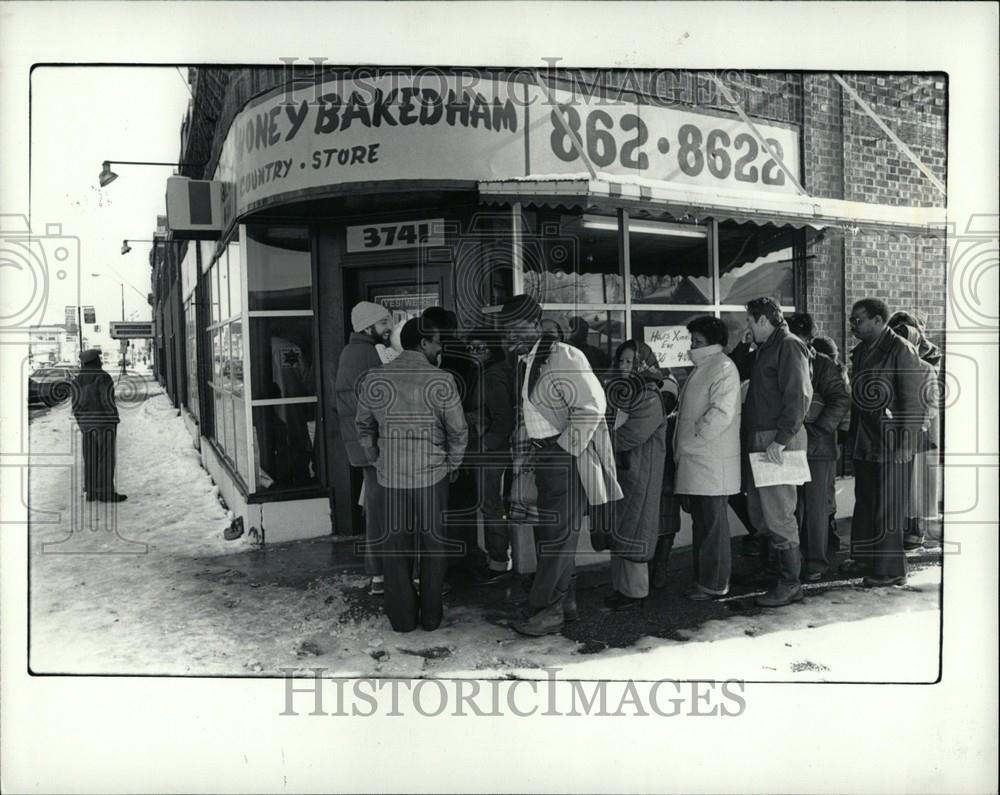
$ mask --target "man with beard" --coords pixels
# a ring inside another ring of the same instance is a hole
[[[362,301],[351,310],[351,320],[353,331],[339,358],[335,384],[339,430],[351,466],[363,469],[364,510],[366,531],[365,560],[366,574],[372,577],[371,593],[378,596],[384,594],[384,580],[380,561],[373,552],[373,545],[382,535],[382,495],[374,468],[359,443],[355,422],[358,406],[357,389],[363,376],[370,370],[382,365],[376,344],[389,345],[393,326],[390,312],[379,304]]]

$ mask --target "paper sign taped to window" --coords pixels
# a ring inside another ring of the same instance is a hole
[[[692,366],[689,354],[691,339],[690,334],[685,326],[663,326],[651,327],[647,326],[644,330],[644,340],[656,356],[661,367],[688,367]]]

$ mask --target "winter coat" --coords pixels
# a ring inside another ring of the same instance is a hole
[[[674,455],[677,467],[674,491],[678,494],[710,496],[727,496],[741,491],[741,466],[740,459],[741,395],[739,374],[735,364],[724,352],[719,344],[700,349],[706,352],[704,360],[695,365],[680,392],[677,422],[674,439]]]
[[[458,388],[453,375],[430,364],[422,353],[405,349],[397,358],[365,376],[361,383],[356,421],[358,442],[365,452],[367,465],[375,465],[379,484],[388,488],[403,489],[425,488],[439,482],[461,466],[468,440],[467,427]]]
[[[620,501],[609,503],[605,508],[610,509],[613,520],[607,523],[614,528],[609,539],[610,549],[622,558],[638,562],[651,560],[659,531],[660,502],[666,450],[666,421],[658,388],[655,384],[647,383],[627,414],[619,417],[621,424],[612,431],[612,443],[616,458],[617,479],[624,496]]]
[[[515,410],[516,400],[513,370],[505,360],[498,360],[487,365],[480,378],[473,380],[466,403],[466,415],[470,432],[470,450],[486,452],[510,451],[515,422]]]
[[[851,375],[852,393],[851,426],[849,432],[847,449],[854,459],[872,462],[910,461],[919,448],[921,431],[926,420],[925,394],[929,367],[922,362],[915,347],[886,327],[882,334],[871,343],[862,342],[851,351],[852,371]]]
[[[736,347],[731,354],[743,378],[749,377],[749,385],[742,417],[742,429],[746,442],[748,453],[763,452],[771,441],[776,441],[790,450],[805,450],[808,444],[803,424],[812,399],[812,388],[809,364],[812,353],[803,342],[783,325],[773,331],[770,337],[750,353],[744,344]]]
[[[557,445],[575,457],[582,485],[590,505],[599,505],[622,498],[622,492],[617,481],[614,457],[610,436],[604,417],[606,399],[600,383],[594,375],[584,354],[572,346],[555,342],[547,361],[536,365],[538,373],[528,375],[529,398],[535,408],[559,433]]]
[[[99,360],[81,366],[74,380],[74,387],[72,399],[72,411],[81,430],[111,426],[120,423],[114,395],[115,386],[112,377],[101,368]]]
[[[838,452],[837,443],[837,430],[843,420],[850,412],[851,400],[847,378],[843,368],[840,364],[824,354],[813,351],[812,374],[813,399],[805,423],[808,441],[807,458],[814,460],[836,460]]]
[[[369,370],[381,366],[381,359],[376,348],[374,340],[367,334],[355,332],[351,334],[348,343],[341,352],[338,364],[335,382],[336,402],[340,435],[347,452],[350,465],[354,467],[362,467],[370,465],[364,451],[359,444],[355,421],[358,405],[357,390],[362,378]]]

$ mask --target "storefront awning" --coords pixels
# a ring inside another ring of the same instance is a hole
[[[678,219],[714,219],[819,229],[838,228],[853,231],[884,231],[911,236],[944,237],[946,218],[946,208],[892,206],[751,190],[721,189],[598,173],[595,180],[586,174],[536,176],[478,183],[481,202],[485,204],[519,202],[544,206],[572,207],[617,206],[654,212],[665,212]]]

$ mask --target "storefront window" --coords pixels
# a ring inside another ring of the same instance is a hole
[[[250,310],[306,310],[311,308],[312,277],[311,272],[311,249],[308,229],[304,228],[253,225],[247,227],[247,273]]]
[[[228,326],[230,338],[230,366],[231,388],[234,395],[243,395],[243,379],[242,320],[235,320]]]
[[[247,327],[233,323],[232,332],[234,341],[249,333],[249,360],[253,430],[251,484],[256,491],[270,491],[316,485],[318,469],[314,457],[317,396],[313,338],[311,237],[307,228],[252,225],[246,227],[243,239],[246,259]],[[237,429],[235,441],[239,450],[248,444]],[[238,383],[242,386],[244,378],[240,360]]]
[[[186,361],[188,391],[187,396],[187,407],[189,411],[200,422],[198,374],[197,365],[197,335],[196,308],[193,295],[185,304],[184,311],[185,315]]]
[[[729,331],[728,344],[726,348],[727,353],[731,351],[741,340],[748,329],[746,318],[747,316],[745,311],[734,311],[730,312],[721,312],[721,318],[726,325]]]
[[[525,292],[537,296],[540,303],[569,305],[624,303],[622,268],[619,261],[618,220],[615,215],[561,214],[552,211],[526,213],[528,231],[522,241],[522,260]]]
[[[316,395],[312,349],[312,317],[252,317],[250,321],[253,391],[252,397],[256,400],[263,399],[297,398]]]
[[[256,479],[261,491],[300,487],[316,484],[318,467],[315,458],[316,403],[296,403],[287,405],[261,406],[253,408],[254,423]]]
[[[229,312],[232,317],[238,316],[242,310],[242,297],[241,293],[242,287],[239,243],[233,242],[227,246],[226,258],[228,262],[229,302]]]
[[[246,438],[246,415],[244,381],[243,329],[240,269],[240,245],[234,241],[219,250],[218,257],[205,273],[205,292],[210,296],[211,320],[207,329],[212,368],[208,386],[211,391],[212,423],[205,431],[242,481],[247,482],[249,466]]]
[[[795,306],[794,251],[795,232],[787,228],[779,228],[771,225],[739,224],[719,223],[718,245],[720,278],[720,304],[742,305],[757,297],[772,297],[782,305]]]
[[[703,227],[629,219],[629,252],[631,300],[635,303],[666,304],[710,304],[713,300],[711,266],[707,241],[707,230]]]
[[[696,317],[712,313],[710,309],[705,310],[691,310],[669,311],[652,310],[634,311],[632,315],[632,337],[649,345],[657,356],[661,366],[670,368],[677,377],[681,374],[677,371],[692,367],[687,353],[690,348],[690,338],[685,325]]]

